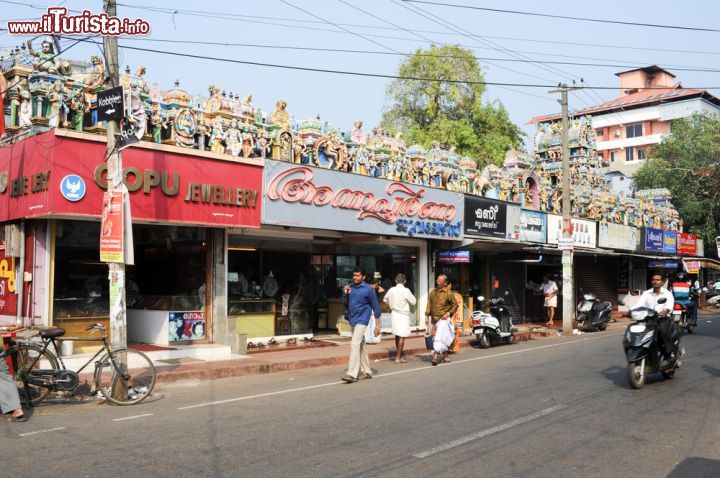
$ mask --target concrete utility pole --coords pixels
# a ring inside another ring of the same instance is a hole
[[[122,349],[127,347],[126,311],[125,280],[125,262],[116,263],[108,262],[109,270],[110,309],[110,335],[112,347],[116,349]],[[107,125],[108,189],[109,193],[122,190],[122,160],[121,153],[117,147],[118,140],[117,136],[120,131],[119,120],[107,120]],[[117,37],[111,36],[104,36],[104,53],[107,66],[108,81],[111,87],[117,87],[119,83],[119,73]],[[115,17],[117,9],[115,0],[104,0],[104,11],[108,16]]]
[[[550,91],[550,93],[561,93],[562,119],[562,171],[563,175],[562,188],[562,238],[566,240],[572,240],[573,230],[571,219],[571,210],[570,202],[571,194],[569,158],[568,92],[580,88],[576,87],[569,87],[565,84],[561,84],[559,89]],[[573,323],[575,312],[573,265],[574,249],[565,245],[562,249],[562,267],[563,281],[562,296],[563,326],[563,335],[568,336],[572,335]]]

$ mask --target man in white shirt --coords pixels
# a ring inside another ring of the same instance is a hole
[[[557,284],[546,275],[543,277],[543,281],[539,289],[544,293],[544,307],[546,308],[548,321],[547,320],[546,325],[553,326],[554,312],[557,305],[557,296],[558,288]]]
[[[391,309],[391,316],[392,332],[395,336],[396,350],[397,348],[395,363],[405,363],[408,361],[402,356],[405,337],[410,336],[410,307],[416,305],[416,299],[410,290],[405,287],[406,277],[403,273],[398,273],[395,279],[396,285],[388,290],[383,300]]]
[[[670,329],[672,322],[670,315],[674,306],[674,298],[672,293],[661,285],[665,282],[665,277],[659,273],[654,273],[651,278],[652,288],[643,293],[633,309],[633,310],[641,307],[650,308],[658,312],[660,319],[658,325],[658,331],[661,335],[666,356],[671,361],[675,360],[675,353]],[[658,304],[659,298],[666,298],[666,303]]]

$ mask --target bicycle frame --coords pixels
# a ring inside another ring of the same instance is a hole
[[[58,353],[58,349],[55,338],[47,338],[43,340],[42,349],[38,355],[28,367],[30,371],[32,369],[51,343],[52,343],[55,354],[59,361],[61,367],[60,370],[68,370],[64,363],[60,354]],[[74,372],[78,374],[82,372],[90,363],[104,352],[105,352],[112,357],[114,363],[114,357],[111,353],[111,349],[107,341],[106,335],[102,335],[103,347],[99,350],[84,364],[79,369]],[[94,338],[67,338],[62,340],[79,341],[98,341]]]

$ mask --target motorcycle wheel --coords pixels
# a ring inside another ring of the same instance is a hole
[[[674,370],[669,370],[661,372],[664,378],[668,379],[672,379],[673,378],[675,374],[675,370],[673,369]]]
[[[607,322],[603,322],[599,324],[598,325],[598,329],[599,331],[603,331],[607,329]]]
[[[479,342],[481,348],[486,349],[491,347],[490,339],[487,333],[483,333],[480,337]]]
[[[581,331],[584,330],[584,329],[586,325],[586,321],[584,320],[577,322],[577,329]]]
[[[688,324],[687,326],[687,330],[688,334],[692,334],[695,326],[691,324]]]
[[[628,380],[632,388],[639,389],[643,387],[645,383],[645,379],[644,360],[639,362],[635,362],[629,363],[627,371],[628,375]]]

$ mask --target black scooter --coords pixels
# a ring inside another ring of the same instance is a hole
[[[627,372],[630,385],[637,390],[644,386],[647,374],[660,372],[667,379],[673,378],[676,371],[681,365],[681,356],[685,353],[680,348],[680,335],[672,319],[660,317],[654,309],[644,308],[633,309],[630,314],[634,322],[627,327],[623,342],[628,366]],[[675,361],[669,361],[663,358],[663,348],[660,343],[660,339],[657,328],[660,320],[670,320],[671,326],[671,335],[676,356]],[[666,304],[666,298],[659,298],[658,304]]]
[[[611,319],[612,305],[610,302],[601,302],[595,294],[591,293],[584,293],[581,289],[581,294],[583,294],[583,299],[578,303],[577,308],[578,314],[576,320],[578,330],[583,331],[594,329],[602,331],[606,330],[607,326]]]

